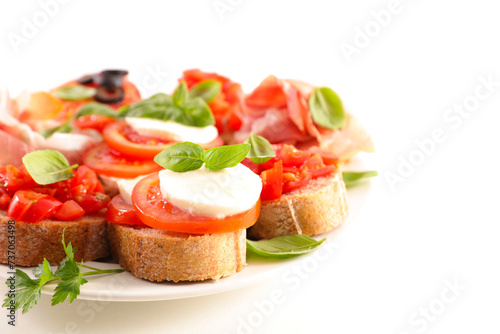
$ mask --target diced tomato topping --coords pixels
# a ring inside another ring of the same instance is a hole
[[[313,150],[305,151],[300,150],[291,145],[284,144],[282,145],[272,145],[276,153],[275,157],[262,164],[256,166],[246,158],[242,163],[261,176],[263,183],[263,188],[261,196],[262,200],[271,200],[279,198],[283,194],[295,190],[308,184],[309,180],[328,175],[336,170],[336,165],[338,158],[326,151],[317,148]],[[278,168],[278,163],[282,166]]]
[[[60,208],[54,213],[54,217],[61,220],[74,220],[80,217],[85,214],[85,210],[77,203],[73,200],[69,200],[65,202],[64,202]]]
[[[7,210],[7,216],[16,220],[34,223],[53,217],[63,220],[73,220],[88,212],[94,212],[106,208],[110,198],[103,192],[103,187],[94,171],[88,167],[83,165],[73,172],[74,177],[63,181],[47,185],[37,185],[23,166],[18,168],[10,165],[0,168],[0,210]]]
[[[59,200],[49,195],[42,194],[29,190],[18,190],[12,198],[7,211],[7,216],[15,220],[19,220],[31,223],[36,223],[50,217],[54,211],[58,209],[62,204]]]
[[[262,180],[263,186],[261,194],[261,200],[272,200],[280,198],[282,194],[283,190],[283,169],[282,160],[275,163],[273,168],[263,171],[260,175]]]
[[[247,158],[245,158],[241,163],[253,171],[254,173],[259,174],[260,174],[261,167],[259,166],[262,166],[253,162]]]

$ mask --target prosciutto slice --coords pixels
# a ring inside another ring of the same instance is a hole
[[[373,152],[374,148],[373,142],[368,134],[354,117],[348,114],[346,116],[346,124],[344,128],[339,130],[332,130],[324,128],[315,124],[309,110],[307,102],[315,87],[300,81],[279,79],[274,76],[269,76],[251,93],[246,96],[243,111],[243,127],[234,134],[235,141],[240,142],[244,140],[252,133],[265,137],[272,143],[284,143],[293,144],[300,148],[305,149],[314,146],[333,152],[343,160],[347,160],[360,151]]]
[[[30,126],[19,121],[16,116],[19,114],[18,106],[15,100],[11,99],[6,89],[0,88],[0,142],[2,145],[0,156],[0,165],[11,164],[20,164],[22,156],[31,151],[39,149],[51,149],[58,150],[66,156],[70,163],[81,163],[81,156],[87,149],[102,141],[102,137],[97,133],[92,131],[77,133],[56,133],[47,139],[37,132],[32,130]]]

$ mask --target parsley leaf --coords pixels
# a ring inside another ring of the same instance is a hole
[[[80,293],[80,286],[88,282],[83,276],[110,273],[119,273],[125,271],[122,269],[103,270],[86,266],[83,262],[79,263],[74,261],[74,254],[76,251],[70,243],[66,245],[64,239],[64,231],[63,229],[62,239],[62,243],[67,257],[61,261],[55,273],[52,273],[48,260],[44,259],[42,264],[32,270],[36,279],[32,279],[23,271],[17,269],[13,280],[12,277],[7,279],[6,283],[10,290],[6,294],[2,307],[9,307],[14,304],[15,310],[22,308],[22,313],[26,313],[36,305],[40,299],[42,286],[59,281],[56,287],[52,300],[52,306],[63,302],[67,299],[70,304],[77,298]],[[92,270],[87,272],[82,272],[82,267]]]

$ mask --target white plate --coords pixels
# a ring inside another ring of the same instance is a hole
[[[261,282],[278,274],[298,261],[303,261],[305,257],[313,255],[313,253],[292,258],[279,260],[263,258],[247,253],[247,265],[242,271],[231,276],[217,281],[210,280],[201,282],[183,282],[175,283],[169,282],[155,283],[137,278],[127,272],[97,276],[87,277],[88,281],[81,289],[78,299],[91,300],[114,301],[149,301],[179,299],[208,295],[239,289]],[[350,224],[360,211],[370,192],[370,184],[352,187],[348,192],[349,216],[342,226],[319,237],[326,237],[327,241],[333,241],[344,226]],[[85,264],[102,269],[115,269],[120,268],[118,264],[93,261]],[[0,276],[4,281],[7,277],[8,267],[2,264]],[[43,294],[52,295],[55,284],[42,289]],[[20,267],[24,271],[31,274],[32,268]]]

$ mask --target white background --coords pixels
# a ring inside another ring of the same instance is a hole
[[[11,333],[137,333],[264,333],[498,333],[500,305],[499,234],[499,159],[500,53],[498,8],[489,0],[461,1],[400,0],[398,10],[380,27],[372,15],[390,7],[390,1],[307,1],[221,0],[230,8],[220,16],[211,0],[189,1],[73,1],[59,5],[47,22],[39,17],[37,22],[43,26],[16,47],[8,40],[15,34],[22,37],[23,27],[43,10],[38,1],[2,1],[0,8],[0,82],[16,93],[23,87],[46,89],[83,74],[110,67],[129,68],[131,80],[141,85],[151,70],[166,72],[152,89],[141,87],[145,96],[157,91],[171,91],[182,70],[195,67],[229,76],[249,91],[269,74],[302,80],[331,87],[339,93],[348,109],[359,118],[373,136],[377,147],[375,155],[361,157],[366,166],[379,170],[380,176],[372,182],[369,199],[355,219],[329,237],[340,243],[339,249],[299,282],[299,286],[287,284],[280,276],[246,289],[205,297],[165,302],[89,304],[83,301],[51,307],[46,295],[28,315],[18,315],[16,329],[7,325],[6,310],[0,316],[0,331]],[[259,315],[255,304],[269,299],[275,289],[285,292],[284,302]],[[444,132],[444,142],[428,146],[427,156],[420,153],[416,141],[428,141],[435,130]],[[446,121],[447,109],[470,102],[470,112],[463,118]],[[397,175],[402,159],[416,162],[392,188],[386,177]],[[480,76],[497,82],[488,96],[480,100],[474,97],[475,92],[488,93],[481,85]],[[340,45],[353,44],[356,37],[359,47],[353,57],[345,57]],[[462,287],[455,295],[447,289],[447,282],[456,282]],[[369,27],[371,36],[362,42],[359,31]],[[418,313],[430,309],[427,320]]]

